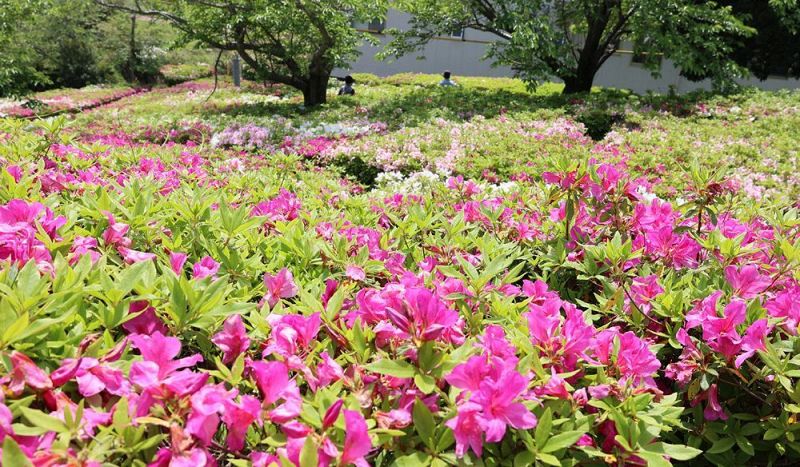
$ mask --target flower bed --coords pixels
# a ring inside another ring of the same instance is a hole
[[[745,132],[739,114],[765,114],[761,104],[790,108],[793,96],[761,96],[731,118],[724,101],[709,101],[717,116],[678,117],[671,113],[631,109],[638,127],[617,126],[598,143],[567,112],[502,114],[401,125],[408,116],[379,120],[370,110],[340,108],[340,125],[327,121],[331,108],[290,121],[268,114],[245,121],[198,113],[192,122],[177,106],[168,122],[144,113],[192,90],[172,90],[140,96],[89,115],[38,122],[0,121],[0,437],[3,465],[548,465],[793,464],[800,458],[796,419],[800,406],[800,283],[800,224],[796,185],[766,185],[758,198],[741,180],[754,170],[786,180],[791,148],[779,133],[767,137],[754,120]],[[359,156],[367,168],[380,170],[369,187],[332,161]],[[713,124],[720,147],[696,145]],[[749,161],[744,155],[756,146],[772,160]],[[710,162],[728,158],[737,170],[720,170]],[[796,121],[789,111],[774,118]]]
[[[38,116],[48,116],[66,112],[73,113],[94,108],[143,92],[145,89],[133,88],[107,88],[96,86],[91,86],[82,89],[51,91],[40,93],[25,101],[10,101],[0,102],[0,117],[13,117],[32,118]]]

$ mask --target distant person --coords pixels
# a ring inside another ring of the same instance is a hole
[[[356,82],[351,75],[347,75],[343,80],[345,85],[340,88],[337,95],[355,95],[355,91],[352,85]],[[340,77],[336,79],[342,80]]]
[[[458,84],[452,80],[451,79],[451,72],[449,71],[445,71],[442,75],[444,79],[439,82],[439,86],[445,87],[449,87],[458,86]]]

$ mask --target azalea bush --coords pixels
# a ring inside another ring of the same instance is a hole
[[[207,80],[154,90],[75,116],[38,120],[0,119],[0,440],[2,465],[130,466],[277,465],[790,465],[800,461],[797,416],[800,411],[800,223],[794,150],[786,133],[796,120],[797,95],[758,93],[674,101],[603,94],[549,108],[512,102],[520,89],[503,87],[462,91],[490,105],[506,98],[506,110],[472,115],[455,111],[461,90],[435,90],[428,107],[385,109],[390,99],[415,99],[417,89],[398,78],[309,113],[297,107],[302,97],[255,86],[238,91],[225,84],[211,97]],[[593,141],[576,115],[599,107],[626,114],[600,141]]]

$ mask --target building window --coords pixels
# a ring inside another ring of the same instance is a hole
[[[383,19],[374,19],[368,23],[367,29],[369,32],[382,33],[386,26],[386,21]]]
[[[367,23],[354,21],[351,21],[351,26],[357,30],[361,31],[365,31],[373,33],[381,33],[385,30],[386,26],[386,19],[375,19]]]
[[[455,38],[463,40],[465,35],[465,29],[463,28],[458,28],[453,30],[449,33],[448,37],[453,38]]]
[[[638,52],[634,51],[632,55],[631,62],[632,64],[643,65],[650,60],[651,60],[650,53],[642,52]],[[655,54],[656,65],[660,66],[664,54],[657,53]]]

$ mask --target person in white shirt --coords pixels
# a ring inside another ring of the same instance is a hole
[[[450,71],[446,71],[442,74],[444,79],[439,82],[439,86],[445,87],[449,87],[458,86],[452,79],[451,81],[451,73]]]

